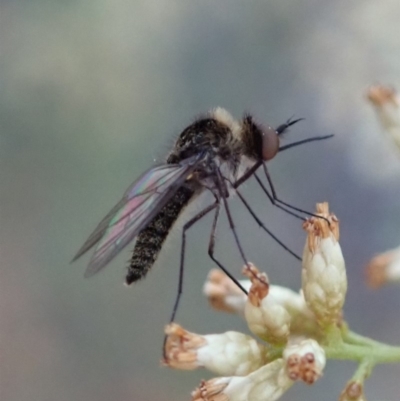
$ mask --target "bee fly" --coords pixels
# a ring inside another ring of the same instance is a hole
[[[299,259],[301,259],[272,234],[258,218],[237,188],[253,175],[274,205],[300,218],[293,210],[309,214],[278,199],[269,176],[265,162],[275,157],[278,152],[303,143],[327,138],[331,136],[315,137],[281,146],[279,136],[299,120],[290,120],[275,129],[256,123],[251,115],[247,114],[239,121],[235,120],[225,109],[217,108],[200,118],[183,130],[164,164],[151,168],[129,187],[122,198],[99,224],[77,253],[73,262],[97,244],[96,248],[85,273],[86,277],[93,275],[104,267],[126,246],[136,237],[136,241],[126,278],[128,285],[144,277],[155,262],[167,236],[178,217],[189,203],[193,202],[203,191],[210,190],[214,197],[214,202],[198,213],[183,225],[180,264],[179,288],[171,319],[173,321],[182,290],[186,231],[208,213],[214,210],[214,217],[210,238],[208,253],[212,260],[244,291],[239,283],[214,256],[215,232],[221,205],[225,208],[230,226],[242,258],[246,264],[248,263],[239,241],[227,200],[231,192],[236,193],[259,225],[281,245]],[[269,192],[255,172],[262,165],[272,192]]]

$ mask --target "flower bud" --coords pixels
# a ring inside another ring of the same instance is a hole
[[[387,283],[392,282],[400,282],[400,247],[375,256],[366,267],[366,276],[368,284],[373,288],[378,288]]]
[[[267,401],[274,401],[280,398],[283,394],[293,383],[286,374],[283,359],[278,359],[264,366],[244,377],[224,377],[203,381],[197,389],[192,394],[192,401]]]
[[[259,337],[272,344],[281,345],[287,342],[290,332],[290,328],[291,316],[284,306],[276,302],[274,298],[270,296],[270,288],[268,278],[265,273],[260,273],[254,265],[250,264],[244,267],[243,272],[250,280],[252,284],[248,295],[248,299],[245,306],[245,317],[250,330]]]
[[[247,298],[243,291],[223,272],[219,268],[211,270],[203,287],[203,292],[207,297],[210,304],[214,309],[231,313],[236,313],[240,315],[244,315],[244,308]],[[250,288],[250,280],[243,280],[239,282],[246,289]]]
[[[294,381],[300,380],[308,384],[313,384],[321,375],[326,363],[325,353],[321,346],[313,339],[305,339],[296,343],[292,343],[285,348],[283,355],[283,357],[286,362],[286,371],[289,378]]]
[[[205,283],[203,289],[204,294],[206,295],[211,306],[218,310],[234,313],[244,316],[244,311],[247,299],[247,297],[227,275],[218,269],[211,270]],[[318,330],[315,317],[306,304],[302,292],[297,293],[286,287],[275,285],[270,285],[268,297],[276,303],[284,307],[288,312],[291,317],[291,334],[299,334],[314,335]],[[251,284],[251,280],[239,280],[244,289],[250,290]]]
[[[282,286],[274,285],[270,285],[269,298],[286,309],[290,316],[290,335],[306,335],[304,334],[312,335],[317,334],[319,329],[316,320],[315,316],[312,311],[308,307],[303,296],[303,292],[297,293],[290,289]]]
[[[317,204],[317,214],[325,218],[313,217],[309,219],[304,223],[303,228],[307,231],[308,235],[307,241],[304,247],[302,269],[302,287],[305,299],[308,306],[314,313],[319,323],[323,326],[338,322],[341,318],[342,308],[344,304],[347,287],[347,280],[344,260],[339,242],[339,222],[335,215],[329,214],[328,203]]]
[[[363,387],[362,383],[361,383],[357,381],[349,381],[346,386],[342,392],[339,398],[339,401],[366,401],[365,395],[364,394]]]
[[[384,129],[392,138],[399,149],[400,147],[400,101],[394,88],[377,85],[370,88],[367,94],[368,98],[374,107],[380,122]]]
[[[213,372],[219,375],[236,376],[241,376],[246,375],[262,366],[266,361],[265,357],[266,353],[265,347],[259,344],[251,337],[241,333],[231,331],[223,334],[205,335],[204,336],[188,332],[179,325],[174,323],[167,325],[165,330],[167,337],[165,348],[165,358],[164,363],[170,367],[185,370],[192,370],[198,367],[204,367]]]

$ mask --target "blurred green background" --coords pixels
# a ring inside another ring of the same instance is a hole
[[[400,292],[392,286],[375,293],[364,286],[363,266],[374,253],[400,244],[400,159],[384,136],[363,94],[369,85],[378,82],[400,86],[399,1],[395,0],[315,1],[170,1],[100,0],[96,1],[0,0],[0,204],[1,208],[0,331],[0,398],[5,401],[124,400],[147,401],[189,400],[191,391],[209,372],[181,372],[159,367],[164,326],[169,317],[176,292],[180,238],[176,234],[145,281],[128,289],[122,285],[129,248],[100,275],[85,281],[83,274],[88,258],[71,265],[69,261],[97,223],[139,174],[165,155],[176,135],[198,114],[220,104],[237,116],[249,110],[260,120],[276,126],[292,116],[307,118],[288,133],[285,142],[334,132],[336,138],[284,152],[269,165],[280,198],[311,211],[317,201],[328,200],[341,222],[341,242],[348,268],[349,291],[344,313],[356,331],[392,343],[400,343]],[[206,254],[210,217],[189,232],[184,294],[177,321],[192,331],[205,333],[247,329],[239,317],[221,315],[209,309],[200,289],[212,264]],[[231,204],[247,254],[274,282],[299,289],[300,265],[260,231],[236,199]],[[251,203],[270,228],[298,253],[306,239],[297,220],[273,208],[252,182],[245,187]],[[335,400],[356,366],[350,363],[329,362],[323,378],[315,386],[295,385],[282,400]],[[398,399],[400,367],[386,366],[377,368],[367,384],[368,399]],[[239,278],[241,262],[225,220],[221,222],[216,253]]]

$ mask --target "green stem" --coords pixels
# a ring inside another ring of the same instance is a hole
[[[388,345],[361,335],[356,333],[349,330],[347,330],[347,331],[343,333],[343,340],[348,343],[353,344],[376,347],[374,346],[388,346]]]
[[[343,342],[343,335],[341,331],[337,326],[336,324],[332,324],[323,328],[324,335],[325,334],[324,338],[324,342],[327,346],[332,347],[340,347],[340,346]]]
[[[388,345],[358,334],[351,331],[346,327],[340,329],[334,325],[324,327],[324,340],[322,344],[326,354],[326,359],[352,360],[360,363],[359,367],[356,372],[354,379],[359,379],[361,381],[370,374],[374,365],[382,363],[400,363],[400,347]],[[266,356],[267,360],[271,361],[281,357],[285,347],[277,347],[271,346],[268,350]]]
[[[329,345],[324,348],[327,358],[336,359],[362,361],[369,360],[372,364],[383,363],[391,363],[400,362],[400,347],[396,347],[385,345],[381,345],[369,346],[353,344],[342,343],[335,345]]]
[[[374,365],[373,360],[372,362],[369,358],[364,360],[363,360],[359,365],[355,373],[352,378],[352,381],[360,383],[363,383],[366,378],[369,377],[372,371]]]

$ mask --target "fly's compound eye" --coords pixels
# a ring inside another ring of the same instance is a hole
[[[268,127],[262,127],[262,157],[264,161],[272,160],[278,152],[279,148],[279,138],[277,134],[276,130],[271,127],[267,126]]]

